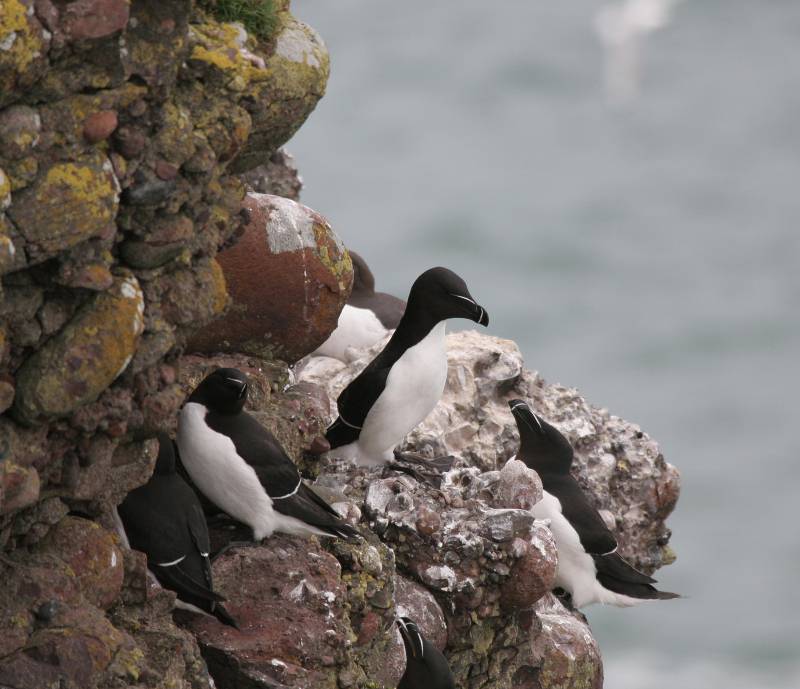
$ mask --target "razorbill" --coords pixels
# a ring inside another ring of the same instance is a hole
[[[565,437],[554,427],[532,412],[524,401],[516,399],[509,402],[520,436],[520,449],[516,457],[538,473],[543,484],[543,497],[532,509],[535,518],[550,520],[550,527],[558,550],[558,562],[555,585],[567,591],[571,595],[573,604],[577,609],[596,602],[625,607],[637,604],[644,600],[678,598],[678,594],[659,591],[652,585],[656,580],[635,569],[617,553],[617,541],[570,472],[573,459],[573,449]]]
[[[350,348],[356,350],[365,349],[377,343],[387,335],[388,331],[396,328],[404,312],[406,304],[403,300],[388,294],[375,291],[375,281],[372,273],[363,258],[353,251],[349,251],[352,260],[354,277],[350,297],[340,313],[336,329],[331,334],[328,339],[313,352],[311,356],[328,356],[347,363],[353,358],[349,354]]]
[[[275,437],[243,409],[248,394],[248,383],[245,374],[234,368],[220,368],[206,377],[190,395],[179,414],[177,442],[183,466],[198,489],[219,508],[232,517],[251,527],[255,540],[259,541],[276,531],[296,535],[338,536],[348,538],[358,536],[357,531],[343,521],[329,505],[303,482],[297,469]]]
[[[376,465],[390,460],[396,445],[433,410],[443,393],[447,372],[445,340],[445,320],[454,317],[467,318],[485,326],[489,323],[487,312],[472,297],[463,279],[448,269],[439,267],[427,270],[418,277],[411,288],[406,309],[396,330],[382,351],[368,365],[339,395],[337,402],[339,416],[325,434],[336,456],[351,459],[362,465]]]
[[[131,491],[117,509],[129,546],[147,554],[148,567],[161,585],[175,592],[184,606],[212,615],[225,624],[236,627],[236,623],[221,604],[225,598],[214,592],[209,554],[210,546],[207,524],[197,495],[176,471],[176,460],[172,441],[163,432],[159,437],[159,452],[154,472],[147,484]]]
[[[416,624],[410,619],[406,617],[399,617],[397,623],[405,646],[406,658],[406,669],[396,689],[455,689],[455,681],[447,661],[441,652],[429,641],[423,637]]]
[[[382,325],[388,330],[397,329],[406,307],[406,302],[392,295],[375,291],[375,279],[369,267],[360,255],[351,250],[349,253],[352,259],[354,274],[353,286],[348,302],[352,307],[367,309],[373,312]]]

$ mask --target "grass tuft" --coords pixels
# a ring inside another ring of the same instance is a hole
[[[256,36],[259,40],[268,40],[273,36],[277,23],[277,16],[273,0],[199,0],[198,4],[208,11],[218,20],[228,22],[239,22],[244,25],[249,34]]]

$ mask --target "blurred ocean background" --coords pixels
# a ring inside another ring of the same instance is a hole
[[[518,341],[528,364],[549,379],[579,388],[589,400],[641,425],[683,473],[682,494],[670,523],[678,561],[657,574],[663,588],[685,593],[688,599],[624,610],[589,607],[586,612],[604,655],[607,689],[797,689],[800,685],[800,444],[797,430],[800,341],[800,3],[796,0],[637,0],[623,13],[624,0],[457,0],[385,2],[362,0],[293,0],[294,13],[320,31],[332,54],[332,72],[327,95],[289,146],[306,181],[302,201],[325,214],[346,243],[366,256],[381,289],[404,297],[415,275],[438,263],[458,271],[491,315],[491,333]]]

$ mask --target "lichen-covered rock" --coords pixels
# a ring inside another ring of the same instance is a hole
[[[243,150],[232,164],[232,170],[238,172],[246,171],[264,162],[275,150],[289,139],[306,119],[324,94],[329,74],[329,60],[327,49],[318,33],[311,27],[299,21],[286,11],[279,14],[279,26],[276,32],[274,52],[265,62],[265,68],[268,78],[256,89],[256,93],[269,94],[269,99],[254,98],[255,106],[249,109],[253,124],[253,131]]]
[[[533,636],[531,650],[538,666],[533,672],[520,671],[511,685],[512,689],[560,689],[565,686],[577,689],[603,689],[603,671],[599,649],[586,622],[579,615],[569,612],[550,593],[536,604],[536,613],[542,632]]]
[[[86,403],[95,400],[106,387],[125,370],[133,355],[143,328],[144,299],[137,280],[132,277],[116,279],[113,289],[97,295],[51,340],[27,361],[18,372],[17,393],[14,408],[17,418],[27,423],[35,423],[43,417],[64,416]]]
[[[50,45],[50,35],[44,28],[35,14],[33,0],[4,0],[0,17],[0,108],[17,100],[24,89],[32,85],[41,76],[47,65],[46,55]]]
[[[73,517],[67,517],[60,522],[39,545],[38,549],[45,549],[67,563],[75,574],[78,587],[85,598],[94,605],[103,609],[109,608],[121,591],[124,574],[122,554],[112,535],[90,520]]]
[[[227,314],[194,335],[187,349],[202,352],[242,352],[265,358],[275,356],[294,362],[320,345],[336,326],[338,315],[347,299],[352,284],[352,263],[341,242],[323,217],[309,208],[280,197],[249,193],[245,205],[251,216],[244,233],[234,246],[220,253],[219,259],[234,304]]]
[[[109,160],[96,156],[92,156],[81,161],[56,163],[45,169],[31,187],[20,192],[7,212],[21,235],[22,243],[16,249],[24,251],[29,265],[43,261],[62,251],[90,238],[114,232],[113,222],[116,216],[119,199],[119,188]]]

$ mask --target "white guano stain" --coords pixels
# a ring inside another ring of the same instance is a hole
[[[303,64],[316,68],[320,68],[320,62],[317,55],[318,45],[322,41],[316,33],[309,27],[300,23],[288,26],[277,36],[275,54],[293,62]]]
[[[317,247],[313,227],[312,210],[289,199],[261,194],[253,194],[254,197],[270,197],[263,203],[269,207],[266,233],[266,237],[270,253],[275,254]]]

